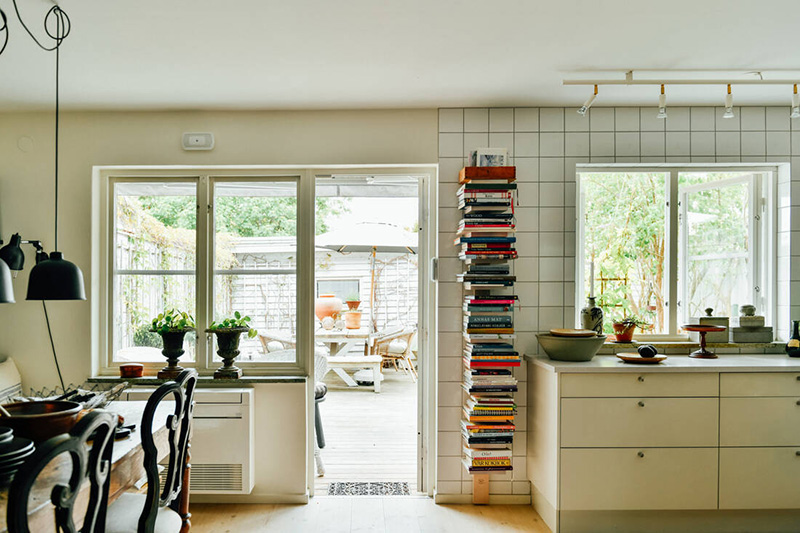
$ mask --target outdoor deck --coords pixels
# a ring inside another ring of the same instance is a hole
[[[412,492],[416,490],[416,461],[417,449],[416,430],[417,418],[416,385],[409,376],[393,369],[384,369],[381,393],[374,393],[371,386],[347,387],[335,373],[329,372],[325,379],[329,389],[326,401],[320,404],[326,442],[326,447],[321,451],[326,470],[325,476],[316,478],[315,490],[317,494],[327,494],[328,484],[332,482],[361,481],[407,481]]]

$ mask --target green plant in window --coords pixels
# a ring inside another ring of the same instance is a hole
[[[189,331],[195,329],[196,325],[194,319],[190,314],[174,309],[168,309],[151,320],[151,330],[161,334],[171,332]]]
[[[259,332],[255,329],[250,327],[251,317],[242,315],[238,310],[232,316],[224,318],[221,322],[213,321],[207,330],[211,331],[230,330],[247,328],[248,338],[254,338]]]

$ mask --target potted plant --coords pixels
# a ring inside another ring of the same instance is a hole
[[[160,379],[175,379],[184,369],[177,364],[180,356],[184,354],[183,344],[186,333],[194,330],[196,326],[194,319],[190,314],[174,309],[169,309],[152,319],[150,331],[157,333],[161,336],[163,344],[162,354],[167,358],[167,365],[156,375]]]
[[[206,332],[215,334],[217,338],[217,344],[218,348],[217,353],[223,360],[223,366],[216,370],[214,374],[214,379],[237,379],[241,377],[242,373],[241,369],[237,367],[233,364],[234,360],[239,354],[239,343],[241,334],[246,332],[249,338],[254,338],[258,332],[249,325],[251,318],[248,316],[242,316],[240,312],[236,311],[232,317],[224,318],[220,323],[212,322]]]
[[[356,310],[350,310],[344,313],[345,321],[345,327],[348,329],[358,329],[361,327],[361,323],[362,313]]]
[[[613,330],[616,337],[616,342],[632,342],[633,335],[636,328],[647,324],[634,316],[624,317],[622,320],[615,320],[613,324]]]
[[[348,307],[348,310],[357,311],[359,307],[361,302],[359,294],[355,293],[351,293],[346,299],[346,303]]]

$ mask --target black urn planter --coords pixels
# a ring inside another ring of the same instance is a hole
[[[234,365],[234,360],[240,353],[239,348],[239,344],[242,333],[248,332],[251,328],[245,327],[237,328],[223,328],[207,329],[206,332],[210,332],[216,335],[218,348],[217,353],[223,361],[223,366],[216,370],[214,374],[214,379],[239,379],[242,375],[242,370]]]
[[[172,330],[164,332],[156,330],[150,330],[157,333],[161,336],[163,344],[162,354],[167,358],[167,366],[160,370],[157,375],[158,379],[175,379],[185,369],[178,365],[179,358],[186,352],[183,348],[185,335],[193,329],[185,329],[183,330]]]

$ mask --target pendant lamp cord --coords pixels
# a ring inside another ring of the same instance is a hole
[[[55,195],[54,240],[54,250],[58,251],[58,214],[59,172],[59,73],[60,57],[61,29],[61,17],[56,17],[57,39],[58,44],[55,49],[56,58],[55,81]]]
[[[42,303],[44,311],[49,338],[56,367],[63,392],[66,392],[65,386],[56,352],[48,314],[45,301],[43,299]]]

